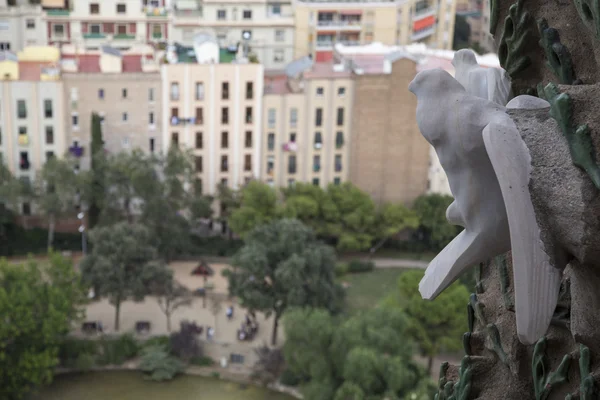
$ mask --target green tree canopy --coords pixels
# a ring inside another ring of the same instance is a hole
[[[469,293],[465,286],[458,282],[454,283],[444,291],[433,301],[423,300],[418,290],[419,283],[424,275],[424,271],[412,270],[403,273],[398,280],[398,292],[383,301],[387,305],[398,307],[406,314],[409,323],[407,332],[418,346],[422,355],[428,357],[428,369],[431,374],[433,358],[442,351],[453,351],[461,348],[460,336],[467,330],[465,307],[468,301]]]
[[[292,309],[284,315],[286,342],[283,348],[286,361],[291,370],[306,382],[304,393],[307,398],[330,399],[371,399],[376,400],[409,398],[414,394],[420,399],[429,394],[429,386],[423,392],[422,381],[429,381],[422,369],[415,365],[411,359],[412,353],[411,341],[405,338],[408,326],[406,318],[398,308],[378,307],[366,313],[356,314],[345,320],[340,316],[334,318],[326,310],[310,309]]]
[[[25,264],[10,264],[4,259],[0,260],[0,313],[3,322],[0,326],[0,398],[8,400],[22,400],[32,391],[41,385],[51,382],[54,369],[58,364],[58,354],[59,344],[69,331],[72,323],[80,318],[82,314],[81,306],[85,300],[85,294],[78,275],[75,271],[71,262],[56,254],[50,254],[49,263],[39,264],[31,260]]]
[[[106,178],[106,157],[102,132],[101,118],[97,113],[93,113],[91,117],[91,161],[91,166],[90,170],[86,172],[85,176],[87,185],[84,191],[84,199],[89,206],[88,213],[88,220],[89,228],[92,229],[98,224],[102,208],[105,202]]]
[[[268,315],[274,314],[274,321],[272,343],[276,344],[278,321],[288,307],[301,306],[321,307],[336,310],[340,308],[341,289],[335,281],[334,266],[336,260],[334,250],[318,241],[312,230],[296,220],[282,219],[258,227],[246,235],[245,244],[233,258],[232,263],[235,269],[228,274],[230,290],[231,294],[240,298],[242,305],[247,308],[264,312]]]
[[[430,250],[437,251],[442,249],[463,229],[449,223],[446,218],[446,211],[449,205],[453,202],[453,198],[447,195],[433,194],[429,194],[418,197],[413,206],[413,208],[419,220],[419,226],[418,231],[419,239],[423,241]]]
[[[81,261],[80,266],[84,282],[95,289],[96,296],[106,296],[115,308],[115,331],[119,331],[120,306],[126,300],[142,301],[146,295],[150,294],[156,283],[163,283],[172,278],[172,272],[162,263],[157,261],[157,256],[148,229],[140,225],[123,222],[111,226],[95,228],[88,234],[92,245],[92,252]]]
[[[257,181],[250,181],[242,190],[240,194],[240,206],[238,207],[235,201],[230,196],[225,194],[228,190],[222,188],[221,201],[226,205],[226,209],[231,212],[229,219],[230,228],[239,235],[243,237],[245,236],[256,227],[270,222],[278,216],[278,212],[277,194],[272,188],[265,184]]]

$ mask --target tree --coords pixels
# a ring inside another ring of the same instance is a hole
[[[13,211],[17,209],[19,197],[21,190],[21,186],[19,180],[15,178],[11,171],[8,168],[0,158],[0,237],[2,240],[6,240],[7,230],[10,228],[9,225],[14,225],[15,214]]]
[[[198,340],[198,336],[202,330],[195,322],[183,321],[180,324],[180,331],[170,334],[170,346],[172,353],[181,359],[187,362],[194,358],[202,355],[200,344]]]
[[[185,369],[185,364],[175,357],[171,356],[167,350],[164,347],[157,345],[145,348],[138,367],[144,374],[146,379],[154,381],[165,381],[172,380],[177,375],[183,372]]]
[[[453,50],[459,50],[468,47],[470,42],[471,30],[470,26],[465,16],[460,15],[456,13],[455,19],[455,23],[453,43]]]
[[[449,205],[453,202],[453,198],[447,195],[433,194],[419,196],[413,205],[413,209],[419,220],[419,227],[417,233],[419,239],[423,241],[430,250],[438,251],[444,248],[462,229],[458,226],[452,225],[446,220],[446,211]]]
[[[422,355],[428,358],[428,372],[432,373],[433,358],[444,350],[449,351],[461,349],[460,335],[467,330],[464,309],[469,297],[469,293],[465,286],[456,281],[433,301],[423,300],[418,290],[418,285],[424,274],[421,270],[411,270],[403,273],[398,280],[398,292],[392,295],[384,301],[387,305],[399,307],[403,310],[409,320],[409,328],[407,332],[418,345]]]
[[[252,379],[258,380],[262,384],[265,386],[276,381],[282,373],[285,367],[285,362],[282,350],[275,348],[271,349],[267,345],[263,345],[254,350],[258,358],[252,370]]]
[[[335,261],[335,254],[332,248],[317,241],[313,231],[297,220],[281,219],[258,227],[246,235],[245,244],[233,258],[234,271],[229,271],[228,276],[231,295],[239,297],[244,307],[263,312],[268,316],[273,315],[274,319],[272,338],[272,344],[276,345],[278,322],[288,307],[301,306],[321,307],[336,311],[340,308],[341,288],[336,284],[334,271]]]
[[[75,207],[77,204],[77,195],[81,186],[77,175],[75,172],[75,166],[73,160],[69,158],[60,159],[53,157],[47,161],[37,175],[34,189],[39,209],[48,219],[48,239],[47,243],[49,250],[53,243],[56,218],[59,218],[66,214],[75,212]]]
[[[57,355],[60,341],[68,334],[73,322],[81,318],[83,311],[81,307],[85,300],[85,294],[78,275],[75,271],[71,262],[59,255],[51,253],[49,263],[39,264],[33,261],[22,265],[9,263],[5,260],[0,260],[0,312],[3,322],[0,326],[0,398],[8,400],[20,400],[37,387],[51,382],[54,370],[58,363]]]
[[[171,333],[171,316],[174,311],[183,306],[191,306],[193,299],[191,292],[184,286],[178,283],[172,276],[171,279],[167,279],[159,282],[155,282],[151,291],[156,297],[159,306],[161,310],[165,315],[167,320],[167,331]]]
[[[399,204],[385,204],[378,215],[378,220],[379,232],[378,236],[380,239],[378,243],[370,249],[370,257],[389,239],[403,230],[408,228],[413,229],[417,228],[419,224],[419,220],[415,212],[409,209],[402,204],[398,203]]]
[[[105,172],[106,166],[106,155],[104,149],[104,143],[102,133],[101,117],[97,114],[93,113],[91,118],[92,136],[91,145],[91,167],[89,173],[89,193],[88,225],[91,230],[98,224],[102,209],[101,208],[105,194],[106,186]]]
[[[256,181],[251,181],[242,190],[240,196],[240,206],[236,207],[235,200],[230,200],[228,205],[226,202],[226,209],[231,213],[228,220],[230,227],[234,232],[243,237],[253,230],[256,227],[268,223],[277,217],[278,213],[277,196],[276,192],[269,185]],[[227,198],[220,196],[218,198]]]
[[[407,330],[407,320],[403,313],[397,308],[378,307],[366,313],[358,314],[344,320],[339,317],[332,317],[326,310],[310,309],[295,309],[285,313],[284,322],[286,341],[283,348],[285,360],[292,372],[303,378],[307,383],[303,392],[307,398],[328,399],[388,399],[410,398],[428,378],[420,368],[411,360],[412,352],[412,343],[404,335]]]
[[[129,300],[142,301],[146,295],[150,294],[156,283],[172,279],[172,271],[167,268],[164,263],[156,261],[157,257],[156,252],[153,247],[148,229],[140,225],[123,222],[107,227],[98,227],[88,233],[92,246],[92,252],[81,261],[80,267],[84,282],[93,287],[97,296],[106,296],[115,308],[115,331],[119,330],[120,309],[122,302]]]

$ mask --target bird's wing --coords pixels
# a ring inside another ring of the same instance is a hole
[[[522,139],[514,122],[507,117],[492,122],[483,131],[484,144],[499,182],[506,208],[509,225],[512,252],[517,333],[520,341],[525,344],[533,344],[546,333],[557,304],[562,272],[550,264],[549,258],[544,250],[528,186],[531,172],[531,157],[528,149]]]

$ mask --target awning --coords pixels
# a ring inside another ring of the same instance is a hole
[[[428,17],[415,21],[413,25],[413,30],[415,31],[423,29],[434,25],[436,21],[434,16],[428,16]]]
[[[361,10],[342,10],[341,9],[340,14],[345,15],[362,15],[363,11]]]

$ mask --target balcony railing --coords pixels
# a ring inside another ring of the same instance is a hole
[[[337,42],[347,46],[357,46],[361,44],[359,40],[340,40]]]
[[[419,40],[429,36],[435,33],[436,26],[435,24],[431,26],[417,31],[413,31],[411,38],[413,40]]]
[[[107,35],[103,33],[85,33],[87,34],[83,34],[84,39],[103,39],[107,37]]]
[[[179,17],[183,18],[188,17],[202,17],[203,15],[203,11],[202,9],[192,10],[177,10],[177,8],[174,12],[175,17]]]
[[[317,26],[322,27],[342,27],[361,28],[362,22],[359,20],[344,20],[337,19],[333,20],[318,20],[317,22]]]
[[[168,15],[168,9],[165,7],[146,7],[145,6],[144,11],[147,17],[167,17]]]
[[[157,39],[161,39],[163,37],[162,33],[159,33],[156,32],[152,33],[152,38]]]
[[[118,40],[134,40],[136,37],[136,35],[126,34],[117,34],[113,36],[113,39]]]
[[[417,20],[423,18],[427,16],[433,15],[437,12],[437,8],[435,7],[429,7],[416,11],[413,16],[413,20]]]
[[[69,16],[70,14],[70,10],[66,9],[50,9],[46,11],[46,12],[48,16]]]
[[[334,44],[334,41],[317,41],[316,43],[316,47],[319,48],[332,48]]]

